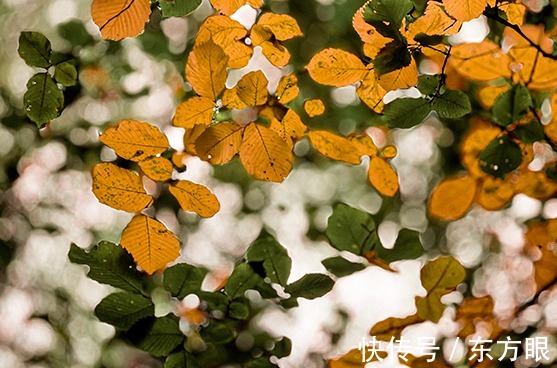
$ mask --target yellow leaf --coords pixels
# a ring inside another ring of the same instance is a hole
[[[535,260],[533,264],[534,266],[533,276],[536,284],[536,292],[545,288],[553,282],[557,276],[557,251],[556,241],[557,237],[557,220],[553,219],[545,223],[536,223],[529,226],[525,234],[526,242],[525,251],[531,258]]]
[[[382,341],[389,341],[393,337],[400,340],[402,332],[406,327],[425,321],[416,314],[404,318],[391,317],[377,323],[372,327],[369,333],[371,336],[375,336],[377,340]]]
[[[480,16],[487,6],[488,0],[443,0],[443,4],[447,13],[457,20],[463,22],[471,20],[476,18]]]
[[[489,85],[483,86],[479,89],[477,94],[478,100],[483,107],[490,110],[493,106],[497,98],[502,94],[509,89],[509,85],[505,84],[501,86],[491,86]]]
[[[376,74],[373,70],[369,70],[362,82],[358,87],[356,91],[359,98],[370,108],[377,113],[381,113],[384,107],[383,98],[385,96],[386,92],[380,84],[378,83]]]
[[[270,40],[272,38],[273,34],[268,30],[261,26],[257,24],[256,24],[251,28],[250,33],[250,38],[252,42],[253,46],[259,46],[266,41]]]
[[[476,192],[476,183],[474,178],[470,176],[462,178],[452,178],[443,180],[432,192],[429,205],[429,212],[431,216],[440,218],[446,220],[452,220],[460,218],[468,211],[474,200]]]
[[[413,58],[409,65],[402,68],[382,75],[378,77],[378,82],[381,86],[381,87],[387,91],[389,91],[401,88],[408,88],[417,85],[418,81],[418,70],[414,59]]]
[[[488,323],[494,320],[493,310],[494,306],[494,302],[490,296],[486,296],[477,298],[474,297],[465,299],[457,308],[455,319],[460,326],[459,336],[463,339],[475,333],[476,331],[476,324],[481,321],[488,322]]]
[[[422,268],[420,276],[422,282],[422,286],[426,289],[427,293],[426,297],[416,297],[416,304],[418,311],[418,315],[423,319],[437,323],[442,316],[445,306],[440,300],[442,296],[451,292],[466,278],[466,272],[463,266],[453,257],[448,256],[446,257],[441,257],[429,262]]]
[[[368,174],[368,178],[373,187],[380,193],[389,197],[393,197],[398,191],[399,187],[397,174],[391,166],[382,158],[376,156],[371,158]]]
[[[306,100],[303,105],[304,109],[309,116],[312,117],[318,116],[323,114],[325,110],[325,106],[322,100],[318,99],[309,99],[311,100]]]
[[[479,163],[479,157],[481,153],[493,139],[501,134],[501,129],[488,123],[488,122],[480,120],[476,120],[471,124],[471,128],[464,138],[461,145],[461,158],[463,166],[467,169],[470,175],[474,177],[481,177],[486,175],[481,169]]]
[[[360,163],[360,155],[358,149],[350,140],[327,131],[310,131],[308,134],[309,139],[316,150],[324,156],[334,160],[356,165]]]
[[[536,65],[536,67],[531,77],[531,81],[528,84],[528,88],[534,90],[547,90],[552,89],[557,87],[557,73],[554,71],[557,70],[557,60],[550,59],[545,57],[540,57]]]
[[[228,162],[238,153],[242,140],[242,128],[236,124],[225,122],[221,122],[210,127],[203,132],[197,139],[195,143],[195,149],[197,154],[201,159],[209,162],[214,165],[220,165]]]
[[[269,128],[275,132],[291,147],[293,146],[293,140],[297,140],[301,139],[307,130],[307,128],[298,115],[294,110],[289,109],[285,115],[282,121],[273,118],[270,123]]]
[[[173,164],[169,160],[163,157],[150,157],[143,161],[139,162],[139,166],[146,176],[153,180],[162,182],[170,180],[172,177]]]
[[[428,2],[424,15],[420,17],[414,22],[409,25],[406,37],[409,40],[414,40],[415,36],[421,33],[431,36],[436,35],[451,35],[457,33],[462,22],[457,22],[446,14],[440,3],[434,2]]]
[[[334,359],[328,361],[327,368],[364,368],[366,365],[365,359],[362,358],[362,350],[356,349],[352,349],[344,355]],[[377,352],[382,358],[386,357],[386,352]],[[373,360],[378,360],[375,356]]]
[[[248,32],[243,25],[227,16],[221,15],[215,15],[207,18],[200,27],[200,29],[195,41],[196,46],[211,41],[225,50],[236,45],[238,41],[247,36]]]
[[[209,41],[200,45],[196,45],[190,53],[188,59],[186,67],[186,78],[198,95],[209,98],[216,101],[218,97],[224,88],[227,77],[227,71],[228,57],[218,45]]]
[[[188,155],[188,154],[183,152],[179,152],[175,151],[172,155],[171,161],[174,166],[178,169],[182,169],[185,168],[184,160]]]
[[[204,125],[197,125],[190,129],[186,130],[185,134],[184,135],[184,147],[186,152],[195,155],[197,155],[196,151],[195,146],[196,141],[199,137],[208,127]]]
[[[300,29],[295,19],[288,15],[284,14],[265,13],[259,20],[257,24],[262,27],[269,31],[274,35],[277,40],[282,41],[288,40],[295,37],[302,36],[303,34]]]
[[[190,129],[197,125],[208,125],[212,122],[215,110],[215,102],[209,98],[196,96],[180,103],[177,108],[172,123],[175,126]]]
[[[229,47],[224,50],[229,58],[228,65],[231,68],[235,69],[239,69],[247,66],[253,54],[253,48],[247,45],[242,41],[236,41],[233,45]]]
[[[93,183],[93,192],[100,202],[116,209],[131,212],[138,212],[149,206],[153,203],[153,198],[146,192],[138,175],[128,170],[123,169],[111,163],[100,163],[94,167],[92,171]]]
[[[278,67],[283,67],[287,65],[290,60],[291,55],[288,50],[284,46],[277,42],[265,41],[261,45],[263,55],[274,65]]]
[[[205,186],[185,180],[181,180],[176,183],[170,185],[169,188],[170,193],[177,199],[181,207],[184,211],[195,212],[200,216],[206,218],[214,216],[220,210],[220,203],[214,194]]]
[[[481,205],[484,209],[492,211],[498,210],[505,206],[512,198],[515,192],[513,183],[507,180],[504,181],[500,179],[489,176],[486,176],[482,181],[478,189],[477,199],[477,203]]]
[[[99,28],[104,39],[119,40],[128,37],[134,37],[140,34],[144,30],[145,24],[148,20],[151,12],[149,0],[93,0],[91,11],[91,16],[94,22]]]
[[[527,10],[526,6],[520,3],[508,3],[500,6],[499,9],[503,11],[506,15],[509,23],[514,24],[520,26],[524,23],[524,18]]]
[[[235,87],[236,93],[240,100],[248,106],[254,107],[259,105],[263,105],[267,100],[268,94],[267,87],[268,81],[265,75],[260,69],[256,71],[250,72],[242,77]]]
[[[363,135],[358,135],[350,136],[349,139],[354,145],[358,151],[359,156],[368,156],[372,157],[378,154],[378,149],[374,143],[370,136],[364,133]]]
[[[383,158],[390,159],[396,157],[397,153],[398,153],[396,147],[392,145],[387,145],[389,146],[384,147],[382,151],[381,150],[381,155]]]
[[[163,270],[168,263],[177,259],[180,252],[180,243],[176,236],[160,222],[142,214],[134,216],[123,232],[120,242],[121,246],[127,250],[133,257],[137,265],[150,275],[159,270]]]
[[[249,107],[238,97],[236,90],[237,91],[236,87],[235,86],[234,88],[225,90],[222,97],[222,102],[224,106],[230,109],[234,109],[239,110]]]
[[[367,71],[364,65],[359,58],[352,54],[339,49],[327,48],[314,55],[306,67],[312,79],[321,84],[339,87],[354,84],[363,79]]]
[[[544,171],[537,172],[533,172],[527,169],[520,172],[517,183],[515,185],[515,189],[516,193],[522,193],[532,198],[543,200],[549,199],[557,194],[557,183],[549,179]]]
[[[216,9],[222,13],[228,16],[232,15],[234,13],[241,7],[246,4],[246,0],[210,0],[211,5]]]
[[[369,1],[364,5],[360,8],[355,14],[353,18],[353,26],[356,31],[364,43],[364,51],[367,56],[373,59],[376,57],[378,52],[392,40],[383,36],[372,26],[365,21],[363,17],[364,10],[366,6]]]
[[[294,73],[289,75],[283,76],[279,82],[276,93],[277,98],[281,104],[285,104],[290,102],[294,100],[299,94],[298,80]]]
[[[261,180],[275,182],[282,182],[290,173],[292,166],[293,156],[289,147],[275,132],[268,128],[251,122],[245,129],[242,143],[240,149],[240,159],[246,171],[256,179]]]
[[[141,122],[133,120],[122,120],[114,127],[108,127],[99,138],[100,141],[115,151],[118,156],[136,162],[141,161],[151,156],[154,156],[163,152],[169,148],[169,143],[166,137],[157,127],[145,122]]]
[[[458,73],[472,80],[479,81],[488,81],[500,78],[511,78],[511,72],[509,65],[511,61],[508,55],[504,54],[500,48],[494,43],[488,40],[485,40],[480,43],[466,43],[454,46],[451,52],[451,56],[448,61]]]

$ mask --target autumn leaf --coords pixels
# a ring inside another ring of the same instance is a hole
[[[248,107],[238,96],[236,91],[237,91],[236,87],[233,87],[235,88],[225,90],[222,96],[222,103],[226,108],[231,109],[235,109],[240,110]]]
[[[225,87],[227,75],[227,69],[228,57],[219,46],[209,40],[201,45],[195,46],[189,55],[186,67],[186,78],[198,95],[211,99],[215,101]]]
[[[353,26],[356,31],[364,43],[364,48],[366,55],[371,58],[375,58],[378,52],[392,40],[386,37],[385,37],[378,32],[375,28],[365,21],[363,16],[364,10],[369,2],[368,0],[365,5],[360,8],[355,14],[353,18]]]
[[[428,2],[424,15],[420,17],[408,26],[408,33],[405,35],[408,40],[415,40],[416,36],[420,34],[425,34],[429,36],[440,35],[451,35],[457,33],[462,22],[455,22],[443,9],[442,4],[435,2]]]
[[[337,358],[328,361],[327,368],[364,368],[368,362],[363,361],[362,356],[362,350],[358,349],[353,349],[345,354]],[[377,352],[382,357],[386,357],[386,352]],[[374,356],[375,360],[378,359]]]
[[[263,105],[267,100],[268,94],[267,87],[268,81],[265,75],[261,70],[257,70],[244,75],[235,87],[236,93],[240,100],[248,106],[255,107],[253,106]]]
[[[241,7],[246,4],[247,0],[210,0],[211,5],[216,9],[222,13],[228,16],[232,15],[234,13]]]
[[[499,78],[511,78],[511,71],[509,67],[511,60],[508,55],[503,53],[499,46],[489,40],[485,40],[480,43],[466,43],[454,46],[451,51],[451,56],[448,61],[458,73],[472,80],[481,81],[490,81]]]
[[[481,321],[491,323],[495,318],[493,314],[494,302],[490,296],[486,296],[482,297],[467,298],[457,308],[455,319],[460,326],[460,330],[458,336],[465,338],[476,332],[476,324]]]
[[[384,341],[390,341],[393,337],[396,339],[400,339],[402,335],[402,331],[408,326],[420,323],[424,321],[424,319],[417,315],[419,314],[415,314],[404,318],[391,317],[377,323],[372,327],[369,333],[371,336],[375,336],[377,340]]]
[[[328,48],[313,56],[309,63],[306,67],[312,79],[321,84],[332,86],[341,87],[356,83],[362,79],[368,71],[359,58],[352,54],[339,49]]]
[[[262,51],[263,55],[274,65],[278,67],[284,67],[289,63],[291,56],[287,48],[276,41],[265,41],[260,44]]]
[[[197,155],[195,146],[196,142],[200,135],[204,133],[208,128],[207,126],[203,125],[197,125],[190,129],[186,130],[185,134],[183,139],[185,152],[193,155]]]
[[[289,108],[282,121],[278,121],[277,119],[272,119],[269,128],[274,131],[286,142],[291,146],[293,145],[293,140],[298,140],[302,138],[307,130],[306,126],[295,111]]]
[[[277,98],[281,104],[285,104],[290,102],[294,100],[299,94],[298,80],[295,74],[288,74],[290,75],[283,76],[279,82],[276,93]]]
[[[222,122],[208,128],[196,139],[195,146],[195,150],[197,154],[201,159],[209,162],[214,165],[219,165],[230,161],[239,151],[242,140],[242,127],[236,124],[226,122]]]
[[[393,197],[398,191],[399,187],[397,174],[394,170],[383,158],[375,156],[371,158],[368,174],[369,181],[378,192],[388,197]]]
[[[348,138],[353,144],[357,150],[360,156],[368,156],[372,157],[378,154],[378,149],[374,143],[370,136],[364,133],[364,134],[353,135]]]
[[[324,156],[339,161],[356,165],[360,163],[360,155],[357,148],[355,146],[350,140],[327,131],[310,131],[308,134],[310,141],[316,150]]]
[[[524,23],[524,19],[527,11],[527,9],[525,5],[521,3],[509,3],[505,4],[499,5],[499,9],[505,13],[510,24],[514,24],[520,26]]]
[[[93,192],[100,202],[116,209],[131,212],[138,212],[149,206],[153,203],[153,198],[146,192],[138,175],[128,170],[120,168],[114,164],[108,163],[102,163],[95,166],[92,171],[93,183]]]
[[[157,127],[145,122],[141,122],[134,120],[122,120],[116,126],[107,128],[99,138],[100,141],[115,151],[118,156],[136,162],[144,160],[148,157],[157,155],[167,150],[170,146],[167,138]]]
[[[525,236],[526,240],[525,253],[534,260],[533,265],[533,277],[536,284],[536,291],[542,290],[553,283],[555,283],[557,276],[557,269],[555,266],[557,263],[556,241],[557,237],[557,220],[553,219],[545,223],[535,223],[528,226]]]
[[[260,18],[256,24],[271,32],[277,40],[282,41],[288,40],[295,37],[302,36],[303,34],[300,29],[295,19],[288,15],[284,14],[265,13]]]
[[[268,128],[251,122],[245,129],[242,143],[240,149],[240,159],[246,171],[256,179],[261,180],[275,182],[282,182],[288,175],[292,167],[293,156],[289,147],[275,132]]]
[[[505,206],[512,198],[515,192],[513,183],[507,180],[504,181],[500,179],[492,177],[485,177],[482,181],[478,191],[476,200],[484,209],[492,211],[498,210]]]
[[[197,125],[208,125],[212,122],[215,111],[215,102],[209,98],[196,96],[180,103],[178,106],[172,122],[174,126],[190,129]]]
[[[228,66],[233,69],[238,69],[243,68],[247,66],[253,54],[253,47],[247,45],[242,41],[235,41],[233,45],[224,50],[228,57],[229,57]]]
[[[177,199],[181,207],[184,211],[195,212],[200,216],[206,218],[214,216],[220,210],[220,203],[214,194],[205,186],[185,180],[181,180],[176,183],[170,184],[169,189],[170,193]]]
[[[227,16],[219,15],[214,15],[207,18],[200,27],[199,32],[195,40],[196,46],[206,43],[211,41],[217,45],[226,53],[227,53],[229,49],[235,46],[239,40],[243,39],[248,33],[248,32],[243,25]]]
[[[308,116],[312,117],[319,116],[323,114],[325,110],[325,106],[322,100],[318,99],[312,99],[304,101],[303,107],[308,115]]]
[[[369,70],[366,74],[362,82],[358,87],[356,91],[359,98],[370,108],[377,113],[381,113],[384,107],[383,98],[387,92],[378,82],[377,76],[373,70]]]
[[[173,163],[164,157],[158,157],[154,156],[156,157],[151,157],[139,162],[139,166],[146,176],[153,180],[162,182],[170,180],[172,177]]]
[[[414,59],[412,59],[409,65],[385,74],[378,76],[378,83],[384,90],[389,91],[397,89],[402,89],[411,87],[417,85],[418,81],[418,70]]]
[[[143,31],[145,24],[149,19],[151,11],[149,0],[93,0],[91,11],[91,16],[94,22],[100,29],[103,38],[113,40],[119,40],[128,37],[134,37],[138,35]]]
[[[444,304],[440,300],[442,296],[454,290],[460,283],[464,281],[466,274],[464,267],[458,261],[452,257],[441,257],[429,262],[422,268],[420,276],[423,286],[427,292],[426,297],[416,297],[416,304],[420,318],[437,323],[441,317],[445,308]]]
[[[474,200],[476,193],[476,183],[474,178],[470,176],[462,178],[452,178],[443,180],[433,191],[430,198],[429,208],[429,212],[431,216],[440,218],[446,220],[452,220],[460,218],[468,211]]]
[[[443,0],[443,4],[447,13],[457,20],[463,22],[471,20],[479,17],[486,7],[489,0]]]
[[[173,233],[157,220],[142,214],[134,216],[123,232],[120,242],[121,246],[127,250],[133,257],[137,265],[143,269],[146,273],[151,274],[157,271],[164,269],[168,263],[173,261],[179,256],[180,250],[180,243]]]

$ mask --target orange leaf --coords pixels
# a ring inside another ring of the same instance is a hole
[[[186,130],[184,137],[184,147],[186,152],[197,156],[195,145],[196,141],[203,132],[209,128],[204,125],[197,125],[190,129]]]
[[[398,153],[398,152],[395,146],[391,145],[387,145],[389,146],[384,147],[382,151],[381,150],[381,155],[383,158],[390,159],[395,158]]]
[[[408,326],[423,322],[424,320],[417,315],[419,314],[416,314],[403,318],[390,317],[377,323],[373,326],[369,332],[371,336],[375,336],[377,340],[382,341],[389,341],[393,337],[396,339],[400,339],[402,331]]]
[[[502,94],[509,89],[509,86],[506,84],[501,86],[493,86],[487,85],[482,87],[478,90],[477,95],[478,100],[483,107],[490,110],[493,106],[497,98]]]
[[[185,180],[181,180],[176,183],[169,186],[169,191],[178,201],[181,207],[184,211],[195,212],[200,216],[206,218],[214,216],[220,210],[220,203],[214,194],[205,186]]]
[[[294,110],[289,109],[285,115],[282,121],[272,118],[269,128],[275,132],[291,147],[293,146],[293,140],[301,139],[307,130],[307,128],[298,115]]]
[[[276,93],[278,99],[281,104],[285,104],[290,102],[296,98],[299,95],[298,80],[294,73],[289,75],[283,76],[279,82]]]
[[[537,172],[533,172],[527,169],[520,172],[518,181],[515,185],[515,189],[516,193],[522,193],[532,198],[543,200],[551,198],[557,194],[557,183],[549,179],[544,171]]]
[[[461,158],[463,166],[468,170],[469,174],[475,177],[487,176],[481,169],[479,163],[479,157],[481,153],[493,139],[501,134],[501,129],[484,121],[478,120],[473,121],[472,127],[463,140],[461,146]]]
[[[373,70],[369,70],[359,87],[357,88],[356,92],[359,98],[370,108],[377,113],[381,113],[384,107],[383,98],[385,96],[386,92],[380,84],[378,83],[376,74]]]
[[[353,26],[363,42],[365,43],[364,47],[366,55],[372,59],[376,57],[378,52],[386,45],[391,41],[389,38],[383,36],[372,26],[365,21],[363,17],[364,10],[367,3],[359,9],[355,14],[353,18]]]
[[[116,209],[131,212],[138,212],[149,206],[153,203],[153,198],[146,192],[138,175],[131,171],[119,167],[110,163],[100,163],[95,166],[92,171],[93,183],[93,192],[100,202]]]
[[[201,159],[209,162],[214,165],[219,165],[230,161],[239,150],[242,140],[242,128],[236,124],[226,122],[222,122],[210,127],[201,134],[196,141],[195,148],[197,154]]]
[[[229,58],[228,65],[231,68],[235,69],[239,69],[247,66],[253,54],[253,48],[247,45],[242,41],[236,41],[233,45],[225,49],[224,51]]]
[[[352,349],[344,355],[334,359],[328,361],[327,368],[364,368],[367,363],[362,357],[362,350],[356,349]],[[378,352],[382,358],[386,357],[386,352]],[[378,360],[375,356],[373,360]]]
[[[145,24],[148,20],[151,12],[149,0],[93,0],[91,11],[91,16],[94,22],[99,28],[104,39],[119,40],[128,37],[134,37],[140,34],[144,30]]]
[[[283,67],[287,65],[290,60],[291,55],[288,50],[284,46],[277,42],[266,41],[261,44],[262,52],[265,57],[274,65],[278,67]]]
[[[137,265],[143,269],[146,273],[151,274],[159,270],[163,270],[169,262],[176,260],[180,252],[180,243],[176,236],[160,222],[142,214],[134,216],[123,232],[120,242],[121,246],[127,250],[133,257]]]
[[[172,179],[172,174],[173,166],[171,162],[167,159],[163,157],[151,157],[143,161],[139,162],[139,166],[146,176],[153,180],[162,182]]]
[[[240,148],[240,159],[246,171],[256,179],[261,180],[275,182],[282,182],[289,174],[292,167],[293,156],[290,148],[275,132],[268,128],[251,122],[244,130],[244,135],[242,144]]]
[[[397,174],[391,166],[382,158],[376,156],[371,158],[368,174],[368,178],[373,187],[380,193],[389,197],[393,197],[398,191],[399,187]]]
[[[557,276],[557,267],[554,266],[557,264],[557,246],[556,242],[557,236],[557,220],[553,219],[545,223],[536,223],[529,226],[525,235],[527,243],[524,250],[535,260],[534,264],[534,278],[537,291],[542,290],[553,282]]]
[[[309,116],[312,117],[318,116],[323,114],[325,110],[325,106],[322,100],[318,99],[309,99],[311,100],[306,100],[303,105],[304,109]]]
[[[456,22],[449,16],[444,11],[440,3],[434,2],[428,2],[424,15],[420,17],[414,22],[409,25],[406,37],[409,40],[414,40],[415,36],[421,33],[431,36],[436,35],[451,35],[457,33],[462,22]]]
[[[508,4],[503,4],[498,8],[506,14],[509,23],[521,26],[524,22],[525,15],[527,10],[526,6],[520,3],[506,3]]]
[[[417,85],[418,81],[418,70],[414,59],[412,59],[411,63],[407,66],[397,70],[378,76],[378,83],[387,91],[389,91],[401,88],[408,88]]]
[[[492,211],[498,210],[505,206],[510,201],[514,195],[514,186],[511,182],[488,176],[486,176],[478,189],[477,197],[477,201],[484,209]]]
[[[295,37],[302,36],[303,34],[300,29],[295,19],[288,15],[284,14],[265,13],[259,20],[257,24],[262,27],[270,31],[274,35],[277,40],[282,41],[288,40]]]
[[[309,139],[316,150],[324,156],[334,160],[356,165],[360,163],[360,155],[358,149],[350,140],[327,131],[310,131],[308,134]]]
[[[482,43],[466,43],[452,47],[451,56],[449,62],[455,69],[460,74],[470,79],[477,81],[488,81],[500,78],[511,78],[511,71],[509,68],[510,58],[494,43],[485,39]]]
[[[238,96],[236,91],[237,91],[236,87],[233,87],[235,88],[225,90],[222,97],[222,102],[224,106],[230,109],[235,109],[240,110],[248,107]]]
[[[172,122],[174,126],[190,129],[197,125],[208,125],[212,122],[215,110],[215,104],[213,100],[205,97],[198,97],[196,96],[180,103],[178,106]]]
[[[452,178],[443,180],[432,192],[429,205],[429,211],[432,216],[447,220],[453,220],[462,217],[468,210],[473,203],[476,192],[476,183],[473,177],[467,176],[463,178]]]
[[[220,47],[225,50],[237,44],[237,41],[243,39],[248,33],[248,32],[243,25],[227,16],[221,15],[213,15],[206,19],[201,26],[195,41],[196,46],[210,41],[211,40]]]
[[[250,33],[250,38],[252,42],[253,46],[259,46],[266,41],[270,40],[271,39],[273,35],[270,30],[268,30],[261,26],[261,25],[256,24],[251,28]]]
[[[367,70],[359,58],[352,54],[339,49],[327,48],[314,55],[306,67],[312,79],[321,84],[339,87],[354,84],[363,79]]]
[[[195,92],[201,96],[209,98],[215,101],[225,87],[225,83],[227,78],[227,69],[228,57],[219,46],[209,40],[201,45],[195,46],[189,55],[186,67],[186,77],[188,81],[192,86]]]
[[[259,105],[263,105],[267,100],[268,94],[267,87],[268,81],[265,75],[260,69],[256,71],[250,72],[242,77],[235,87],[236,93],[240,100],[248,106],[254,107]]]
[[[476,18],[480,16],[487,6],[488,0],[443,0],[443,4],[447,13],[457,20],[463,22],[471,20]]]
[[[460,326],[460,330],[458,336],[465,338],[475,333],[476,331],[476,324],[480,321],[488,322],[488,323],[492,322],[495,318],[493,314],[494,303],[490,295],[478,298],[467,298],[457,308],[455,319]]]
[[[232,15],[234,13],[241,7],[246,4],[246,0],[210,0],[211,5],[216,9],[222,13],[228,16]]]
[[[122,120],[114,127],[108,127],[99,138],[100,141],[115,151],[117,155],[123,158],[137,162],[146,159],[147,157],[154,156],[163,152],[169,148],[169,143],[166,137],[157,127],[145,122],[141,122],[134,120]]]
[[[369,156],[371,157],[377,155],[378,149],[369,135],[365,134],[361,135],[350,136],[349,139],[354,145],[358,151],[359,156]]]

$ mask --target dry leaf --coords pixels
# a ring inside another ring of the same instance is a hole
[[[220,210],[220,203],[214,194],[205,186],[185,180],[181,180],[169,186],[170,193],[177,199],[181,207],[184,211],[195,212],[200,216],[206,218],[214,216]]]
[[[181,102],[178,106],[172,122],[174,126],[190,129],[197,125],[207,125],[211,124],[215,111],[215,104],[213,100],[205,97],[193,97],[185,101]]]
[[[226,122],[222,122],[208,128],[196,139],[195,148],[197,154],[201,159],[209,162],[214,165],[219,165],[230,161],[239,151],[242,140],[242,128],[236,124]]]
[[[151,12],[149,0],[93,0],[91,11],[91,16],[94,22],[99,28],[104,39],[119,40],[128,37],[134,37],[140,34],[144,30],[145,24],[148,20]]]

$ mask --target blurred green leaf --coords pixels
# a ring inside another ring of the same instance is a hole
[[[375,230],[376,230],[375,223],[371,215],[367,213],[349,206],[343,203],[338,203],[333,210],[333,214],[329,217],[327,228],[325,233],[329,240],[332,246],[339,250],[343,250],[360,255],[364,253],[372,247],[378,240]]]
[[[495,102],[492,109],[493,115],[493,119],[500,125],[505,127],[521,119],[525,116],[532,104],[532,100],[528,88],[521,84],[514,84],[512,88],[500,95]]]
[[[516,169],[522,163],[522,153],[520,147],[507,136],[501,136],[492,140],[479,156],[480,164],[480,168],[485,172],[495,177],[503,179],[506,174]]]
[[[130,341],[139,348],[155,356],[167,356],[179,345],[183,342],[185,337],[179,328],[179,318],[173,315],[169,315],[159,318],[144,319],[135,324],[126,334]]]
[[[366,268],[362,263],[356,263],[349,261],[341,256],[324,259],[322,262],[326,269],[333,274],[338,277],[342,277],[350,275],[355,272],[360,271]]]
[[[279,358],[281,358],[290,355],[292,350],[292,344],[291,340],[287,337],[284,337],[280,340],[275,342],[275,346],[271,351],[272,354]]]
[[[542,124],[538,120],[534,120],[528,124],[520,125],[513,130],[513,132],[522,142],[530,144],[536,142],[540,141],[545,139],[545,136]]]
[[[163,17],[180,17],[185,16],[191,13],[198,8],[201,4],[203,0],[175,0],[171,1],[160,1],[159,3]]]
[[[37,73],[27,82],[27,91],[24,95],[24,100],[26,115],[40,128],[53,119],[59,116],[64,106],[64,97],[62,92],[58,87],[52,77],[47,73]]]
[[[77,82],[77,70],[74,65],[68,62],[64,62],[55,66],[54,79],[59,83],[66,87],[75,85]]]
[[[381,247],[374,248],[377,257],[389,263],[401,260],[410,259],[415,259],[423,255],[424,249],[419,237],[419,233],[415,231],[407,229],[402,229],[399,233],[393,249],[388,249]]]
[[[323,274],[313,273],[308,273],[295,282],[286,286],[285,292],[291,295],[291,298],[297,298],[301,297],[307,299],[314,299],[322,296],[329,292],[334,287],[334,281],[329,277]]]
[[[18,52],[20,56],[29,66],[34,67],[47,68],[51,66],[51,55],[52,53],[50,41],[43,35],[37,32],[21,32],[19,39],[19,43]]]
[[[229,309],[229,314],[232,318],[240,320],[246,320],[249,316],[249,308],[246,304],[247,300],[246,302],[235,301],[230,304]]]
[[[209,324],[201,329],[201,336],[205,342],[209,343],[218,344],[223,344],[229,342],[235,338],[235,333],[225,322],[216,320],[212,320]]]
[[[184,349],[183,349],[178,352],[170,354],[165,361],[164,368],[201,368],[195,357],[191,353]]]
[[[285,286],[288,280],[290,274],[292,262],[285,248],[278,243],[270,234],[264,232],[249,248],[246,255],[247,262],[263,262],[263,266],[267,277],[269,277],[272,282]]]

